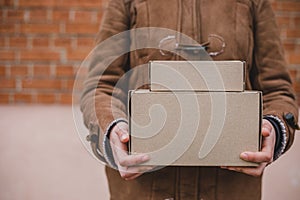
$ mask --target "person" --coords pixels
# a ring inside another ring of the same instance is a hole
[[[118,99],[112,95],[115,85],[128,70],[151,60],[160,60],[166,58],[152,49],[133,51],[125,54],[114,60],[104,72],[99,63],[101,58],[95,58],[90,67],[88,82],[97,82],[95,87],[86,87],[82,98],[81,107],[86,125],[90,130],[90,140],[96,155],[111,166],[116,166],[118,170],[106,166],[106,171],[111,199],[232,199],[260,199],[262,175],[265,168],[289,149],[293,142],[295,128],[298,117],[298,110],[289,74],[287,70],[278,30],[269,0],[233,0],[229,1],[219,0],[210,1],[192,0],[173,0],[163,1],[141,0],[110,0],[107,7],[97,39],[97,45],[115,35],[125,31],[143,27],[159,27],[171,29],[187,35],[201,44],[210,41],[208,51],[212,52],[219,48],[218,41],[210,40],[210,35],[218,35],[227,46],[211,58],[215,60],[239,60],[246,61],[246,90],[259,90],[263,92],[262,150],[258,152],[241,152],[240,159],[258,163],[258,167],[232,167],[228,166],[216,167],[165,167],[156,171],[146,173],[151,167],[137,165],[152,158],[145,154],[131,155],[127,154],[129,137],[126,107],[126,101]],[[178,59],[176,56],[171,56],[166,59]],[[130,45],[134,41],[128,41]]]

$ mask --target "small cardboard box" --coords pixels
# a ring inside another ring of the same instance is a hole
[[[153,91],[234,91],[239,92],[244,91],[244,87],[245,83],[244,78],[245,74],[244,73],[245,63],[240,61],[153,61],[149,63],[149,70],[150,90]]]
[[[247,151],[258,151],[260,148],[260,142],[262,102],[261,92],[256,91],[234,92],[151,92],[148,90],[129,91],[129,123],[130,139],[129,150],[131,154],[142,153],[150,154],[151,160],[143,164],[146,165],[166,165],[189,166],[257,166],[257,164],[243,161],[239,157],[240,153]]]

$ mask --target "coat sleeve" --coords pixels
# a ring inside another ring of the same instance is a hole
[[[261,90],[263,93],[263,112],[264,116],[270,116],[278,122],[279,127],[281,127],[281,135],[277,135],[276,139],[281,140],[280,143],[284,146],[281,153],[289,149],[293,142],[295,129],[288,125],[284,116],[288,113],[292,113],[297,121],[298,117],[298,109],[290,77],[288,72],[287,65],[285,61],[284,54],[280,39],[279,32],[276,22],[273,10],[268,0],[258,0],[254,12],[254,36],[255,40],[254,55],[254,65],[252,69],[250,77],[253,89]]]
[[[122,77],[126,72],[128,60],[128,54],[127,54],[130,42],[126,34],[121,34],[125,31],[128,30],[130,18],[129,17],[127,5],[124,0],[110,0],[106,9],[99,32],[96,39],[97,44],[84,63],[89,70],[88,77],[85,81],[84,86],[84,90],[81,99],[81,112],[82,110],[85,125],[89,128],[91,137],[87,137],[93,143],[91,148],[95,147],[99,148],[98,155],[97,157],[103,160],[103,152],[105,158],[104,145],[105,132],[114,120],[122,118],[127,119],[126,106],[125,102],[127,97],[127,91],[123,88],[117,86]]]

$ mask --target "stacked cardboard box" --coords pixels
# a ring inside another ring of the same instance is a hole
[[[145,165],[167,165],[190,166],[254,166],[258,164],[243,161],[239,157],[240,153],[247,151],[258,151],[260,147],[260,138],[262,101],[261,92],[257,91],[245,91],[244,63],[239,61],[155,61],[149,63],[150,85],[150,90],[138,90],[129,92],[129,126],[131,137],[129,147],[130,153],[150,153],[151,159]]]

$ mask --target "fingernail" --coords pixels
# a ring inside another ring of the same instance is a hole
[[[128,139],[127,135],[125,134],[124,133],[121,137],[121,140],[124,141]]]
[[[267,128],[263,128],[262,131],[263,132],[265,137],[269,136],[271,131],[272,130],[270,130]]]
[[[242,159],[248,160],[248,154],[246,153],[242,153],[241,156]]]

